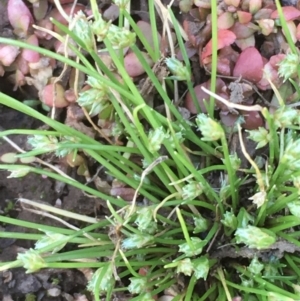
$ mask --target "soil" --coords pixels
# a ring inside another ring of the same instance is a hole
[[[84,214],[90,214],[94,212],[95,200],[86,198],[80,191],[67,186],[61,192],[55,191],[55,184],[53,180],[31,173],[22,178],[7,178],[9,172],[0,171],[0,214],[6,215],[20,220],[24,220],[36,223],[62,227],[62,225],[51,219],[43,217],[22,209],[17,202],[17,197],[22,197],[27,199],[54,205],[58,198],[63,199],[62,208]],[[53,270],[47,269],[34,274],[26,274],[24,269],[18,268],[0,274],[0,299],[6,300],[10,295],[13,301],[21,300],[25,300],[25,296],[30,293],[34,294],[42,300],[65,300],[65,296],[77,294],[81,292],[85,287],[87,281],[82,273],[77,270]],[[41,125],[35,120],[16,111],[4,107],[0,107],[0,116],[1,126],[3,129],[20,128],[26,128],[33,129]],[[23,248],[27,249],[34,247],[33,241],[25,240],[18,240],[7,238],[0,238],[0,261],[12,261]],[[37,233],[39,231],[7,224],[1,224],[1,231],[9,232],[32,233]],[[23,135],[14,135],[9,138],[20,147],[26,150],[26,145],[27,137]],[[1,139],[0,150],[0,154],[15,151],[10,145]],[[56,289],[60,292],[58,296],[47,297],[49,291]],[[13,204],[12,209],[8,211],[7,208]]]
[[[40,216],[22,209],[17,201],[19,197],[44,203],[54,205],[59,201],[62,201],[61,208],[70,211],[85,215],[95,216],[95,209],[99,203],[99,199],[92,199],[86,196],[80,191],[72,186],[64,185],[60,185],[51,179],[33,173],[21,178],[7,178],[10,172],[0,171],[0,214],[15,218],[19,220],[23,220],[39,224],[43,224],[51,226],[63,227],[63,225],[49,218]],[[59,270],[47,269],[37,273],[31,274],[26,274],[24,269],[18,268],[0,274],[0,299],[11,295],[13,301],[21,300],[25,300],[26,295],[30,293],[40,297],[40,300],[48,300],[57,301],[67,299],[68,295],[73,296],[83,291],[88,281],[79,270]],[[22,114],[1,105],[0,110],[0,125],[2,129],[35,129],[42,125],[27,115]],[[22,248],[27,249],[34,247],[34,241],[20,239],[0,238],[0,262],[15,260],[18,253],[22,251]],[[2,231],[8,232],[31,233],[40,233],[39,231],[8,224],[0,225]],[[27,137],[23,135],[13,135],[9,138],[22,149],[26,149]],[[0,154],[16,151],[10,145],[1,139],[0,148]],[[49,291],[55,289],[60,291],[59,296],[47,297]]]

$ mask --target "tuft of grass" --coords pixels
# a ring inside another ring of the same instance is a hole
[[[130,16],[127,5],[120,7],[121,16],[118,28],[114,28],[114,34],[108,34],[102,41],[122,79],[121,83],[98,57],[94,33],[92,43],[86,43],[81,35],[53,20],[54,24],[75,41],[77,46],[69,45],[78,58],[73,60],[53,52],[18,41],[0,38],[0,42],[34,50],[83,72],[93,88],[106,95],[114,121],[119,124],[118,135],[122,137],[125,145],[113,145],[92,139],[84,134],[46,116],[7,95],[0,93],[0,103],[37,119],[49,126],[50,130],[9,130],[0,132],[0,137],[9,141],[9,136],[14,134],[29,135],[33,150],[19,153],[18,158],[34,157],[41,165],[35,166],[28,164],[0,164],[0,169],[11,171],[11,177],[21,177],[33,172],[64,182],[105,201],[111,215],[99,220],[22,199],[20,201],[34,208],[35,212],[61,221],[61,228],[17,220],[6,216],[0,216],[0,222],[39,230],[39,234],[8,233],[0,232],[0,236],[21,239],[30,239],[36,241],[35,248],[17,256],[16,261],[0,263],[0,271],[23,266],[29,273],[44,268],[92,268],[94,272],[87,287],[98,301],[102,296],[111,301],[114,293],[132,293],[132,300],[154,300],[158,296],[175,287],[179,290],[172,300],[233,300],[240,295],[243,300],[299,300],[299,227],[300,205],[299,199],[300,175],[300,161],[299,112],[294,108],[286,106],[280,92],[273,88],[280,105],[276,112],[272,114],[265,108],[260,108],[269,128],[249,131],[250,138],[262,146],[268,146],[268,155],[263,165],[253,160],[242,146],[245,157],[249,160],[251,168],[241,170],[240,159],[229,148],[227,134],[213,114],[215,95],[211,93],[211,105],[207,114],[202,114],[193,89],[190,63],[185,49],[179,26],[170,7],[162,13],[163,17],[172,21],[184,62],[178,62],[173,56],[170,67],[173,73],[168,79],[159,80],[147,63],[135,42],[135,36],[139,37],[144,48],[156,63],[160,60],[158,40],[154,39],[153,50]],[[95,160],[109,175],[136,191],[131,203],[89,187],[69,177],[50,164],[44,162],[37,156],[53,151],[58,156],[80,153]],[[127,46],[139,59],[164,108],[164,113],[157,112],[145,100],[125,69],[123,51]],[[184,78],[185,87],[192,93],[198,113],[194,120],[185,120],[173,99],[178,97],[177,81]],[[215,46],[212,56],[211,92],[215,92],[217,51]],[[83,20],[87,30],[91,30],[94,22],[101,22],[101,17],[96,9],[96,0],[90,0],[95,19],[89,22]],[[217,29],[216,25],[217,1],[212,1],[213,46],[217,44]],[[149,10],[153,36],[156,32],[155,1],[149,1]],[[80,220],[84,225],[80,230],[65,221],[64,217]],[[80,93],[82,106],[89,111],[92,99],[84,99]],[[279,9],[282,27],[286,30],[286,24]],[[130,280],[129,286],[122,286],[120,280]],[[91,61],[84,56],[82,50],[88,51]],[[140,164],[131,159],[133,155],[139,158]],[[64,249],[67,244],[71,244],[71,252]],[[173,54],[175,45],[170,44],[170,49]],[[124,47],[117,47],[116,39]],[[290,44],[290,48],[296,53],[294,45]],[[57,36],[62,42],[67,38]],[[133,31],[128,31],[128,23]],[[292,81],[298,84],[299,78]]]

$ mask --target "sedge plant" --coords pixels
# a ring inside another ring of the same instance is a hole
[[[151,300],[174,291],[172,300],[234,300],[240,296],[244,300],[299,300],[299,259],[297,252],[300,248],[298,227],[300,214],[300,162],[299,111],[294,107],[287,106],[281,93],[274,87],[279,106],[272,115],[266,108],[256,106],[266,120],[268,127],[249,131],[249,138],[257,142],[257,148],[268,147],[267,159],[249,157],[246,148],[242,145],[244,156],[249,160],[249,169],[240,169],[240,158],[230,150],[227,133],[214,115],[214,106],[209,107],[208,114],[201,112],[193,87],[190,63],[185,49],[180,27],[170,7],[160,12],[164,19],[172,22],[184,62],[178,61],[174,55],[163,60],[171,74],[160,80],[150,67],[136,44],[137,37],[155,63],[161,59],[158,39],[151,45],[145,40],[128,11],[130,1],[114,1],[120,8],[119,26],[104,21],[97,8],[95,0],[90,0],[94,19],[88,20],[82,13],[75,16],[68,28],[52,20],[57,27],[76,43],[68,45],[77,56],[76,60],[23,42],[0,38],[0,42],[33,50],[59,61],[85,74],[85,80],[92,89],[78,94],[77,104],[96,117],[106,109],[116,125],[115,133],[125,141],[124,145],[112,144],[96,140],[47,116],[0,92],[0,103],[40,120],[50,128],[45,131],[30,129],[0,131],[0,137],[9,141],[9,136],[15,134],[27,135],[33,150],[0,158],[8,163],[0,164],[0,168],[11,172],[11,177],[22,177],[31,172],[64,182],[106,202],[111,215],[99,220],[24,199],[19,201],[37,214],[46,214],[59,220],[63,227],[53,227],[1,216],[0,222],[40,230],[37,234],[0,232],[0,237],[35,240],[35,248],[19,254],[15,261],[0,263],[0,271],[22,266],[30,274],[45,268],[92,269],[93,273],[87,287],[97,301],[103,297],[110,301],[117,292],[131,293],[133,301]],[[81,154],[91,158],[105,169],[106,173],[136,191],[130,203],[81,183],[39,159],[39,155],[50,152],[61,158],[71,153],[74,160]],[[157,112],[146,101],[124,68],[124,51],[128,47],[138,58],[164,106],[164,113]],[[184,118],[175,102],[178,82],[182,82],[191,93],[198,113],[191,121]],[[98,55],[97,43],[101,43],[112,59],[122,81],[106,66]],[[215,46],[212,57],[211,104],[215,101],[217,49]],[[158,1],[149,0],[149,10],[152,29],[156,32],[155,9],[159,9]],[[63,217],[79,220],[84,226],[79,229],[65,221]],[[216,20],[217,1],[212,1],[212,20]],[[217,43],[217,29],[214,24],[212,33],[213,45]],[[121,285],[123,279],[129,280],[129,286]],[[139,158],[139,164],[130,159],[134,156]],[[39,160],[40,166],[29,164]],[[237,130],[241,137],[241,129],[237,123]],[[64,42],[65,37],[55,35]]]

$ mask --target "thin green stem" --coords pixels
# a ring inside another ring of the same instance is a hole
[[[276,233],[279,237],[281,237],[285,239],[299,248],[300,248],[300,244],[299,240],[292,237],[291,238],[291,233],[287,234],[283,232],[280,231]]]
[[[260,285],[263,283],[264,285],[264,289],[269,291],[270,292],[274,292],[290,298],[297,299],[297,295],[289,292],[284,289],[277,286],[258,276],[253,277],[244,267],[237,264],[233,264],[234,268],[241,273],[249,277],[253,278],[254,281]],[[265,295],[265,293],[269,294],[267,293],[269,292],[265,292],[262,290],[258,290],[242,286],[239,286],[242,291],[253,292],[255,292],[250,290],[255,290],[257,294]],[[233,284],[226,281],[229,285],[235,287],[237,287],[232,285]]]
[[[209,296],[213,295],[213,293],[216,289],[217,287],[216,283],[213,283],[211,287],[200,297],[198,301],[204,301],[208,300]],[[188,301],[190,300],[185,300]]]
[[[17,219],[9,218],[11,217],[1,216],[0,214],[0,222],[2,223],[6,223],[25,228],[35,229],[39,229],[44,232],[50,232],[62,234],[67,235],[69,236],[74,234],[74,230],[73,230],[62,228],[55,227],[42,224],[34,223]],[[90,231],[94,229],[106,227],[109,223],[105,220],[91,226],[93,227],[88,229],[90,229]],[[103,234],[95,233],[89,233],[89,235],[95,238],[98,238],[102,240],[108,240],[108,236]]]
[[[126,202],[120,199],[118,199],[114,198],[82,184],[74,180],[69,179],[71,178],[66,178],[58,174],[52,173],[45,169],[41,169],[32,167],[28,167],[28,171],[47,176],[49,177],[65,183],[73,186],[84,191],[100,198],[108,200],[113,204],[119,207],[122,207],[127,204]],[[13,171],[16,170],[24,169],[24,165],[12,165],[0,164],[0,169],[5,170]]]
[[[130,25],[134,31],[137,35],[141,42],[145,48],[147,52],[151,58],[153,62],[156,62],[158,59],[157,55],[152,48],[142,32],[133,19],[130,14],[126,11],[123,11],[124,15],[129,22]],[[158,34],[154,35],[157,36],[157,35]]]
[[[237,209],[238,203],[238,193],[237,180],[235,172],[232,167],[232,165],[230,159],[229,149],[226,138],[225,134],[223,134],[221,139],[223,154],[224,152],[224,157],[225,163],[227,170],[229,178],[229,182],[231,193],[232,202],[232,206],[234,211]]]
[[[300,270],[299,268],[295,263],[292,258],[289,254],[285,254],[285,256],[284,257],[287,262],[292,269],[299,278],[300,276]]]
[[[217,59],[218,41],[218,22],[217,17],[218,19],[217,9],[218,5],[217,0],[212,0],[211,3],[211,15],[212,37],[212,53],[211,74],[211,84],[210,89],[214,94],[216,90],[217,63]],[[210,101],[208,111],[210,117],[214,119],[215,101],[214,96],[210,96]]]
[[[276,5],[280,21],[284,34],[287,40],[290,47],[294,54],[298,54],[298,51],[295,45],[295,44],[292,39],[291,35],[290,30],[287,25],[286,20],[284,16],[282,8],[279,0],[275,0]]]
[[[157,29],[157,23],[155,9],[154,1],[153,0],[149,0],[148,3],[149,12],[151,28],[152,33],[153,47],[155,58],[154,56],[155,60],[154,59],[155,63],[160,57],[160,56],[159,37]]]
[[[268,208],[267,213],[268,211],[268,216],[270,216],[275,213],[280,211],[285,208],[287,204],[293,201],[298,200],[298,192],[295,192],[287,196],[283,195],[282,197],[278,198],[277,199],[275,203]]]
[[[192,300],[192,296],[194,291],[195,284],[197,283],[197,280],[194,274],[193,274],[189,281],[188,286],[186,290],[185,301],[189,301]]]
[[[177,206],[176,210],[177,216],[181,226],[182,232],[186,241],[192,251],[194,248],[188,232],[187,229],[187,228],[182,215],[180,210]]]
[[[275,157],[278,161],[278,152],[277,147],[279,147],[278,142],[278,138],[276,130],[274,123],[274,119],[273,118],[267,109],[263,109],[263,114],[267,121],[268,126],[270,133],[271,138],[269,140],[269,164],[270,166],[274,166],[274,163]]]
[[[204,189],[203,193],[204,192],[211,202],[213,202],[217,201],[219,203],[221,210],[223,207],[223,206],[220,201],[220,199],[218,195],[211,186],[202,175],[201,172],[198,172],[191,162],[186,159],[186,158],[181,156],[176,152],[174,152],[174,156],[176,156],[176,161],[179,160],[183,163],[185,167],[189,170],[191,174],[193,174],[196,180],[200,182],[203,185]]]
[[[168,11],[171,17],[172,21],[175,31],[177,39],[182,56],[184,60],[185,65],[188,70],[191,75],[192,73],[192,72],[189,58],[187,52],[186,47],[183,42],[178,24],[178,22],[174,15],[173,11],[170,8]],[[191,94],[193,103],[196,109],[197,113],[201,113],[202,111],[194,89],[193,84],[191,80],[189,80],[185,83],[187,83],[189,93]]]
[[[209,244],[211,241],[211,240],[214,236],[218,230],[220,226],[217,222],[215,222],[209,232],[205,238],[205,239],[207,243],[205,244]]]

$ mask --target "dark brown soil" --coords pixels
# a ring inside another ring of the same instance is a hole
[[[0,171],[0,214],[18,219],[47,225],[63,227],[64,226],[48,218],[43,218],[33,213],[22,209],[17,202],[17,197],[22,197],[28,199],[47,203],[53,205],[60,196],[63,201],[62,208],[84,214],[89,214],[94,213],[95,201],[86,197],[79,191],[71,187],[65,187],[63,191],[59,193],[54,190],[54,182],[50,179],[32,173],[22,178],[6,178],[10,174],[4,171]],[[64,295],[69,294],[73,295],[84,290],[86,284],[86,280],[83,274],[77,270],[44,270],[38,273],[32,274],[26,274],[24,269],[18,268],[0,274],[0,299],[11,296],[14,301],[19,300],[25,300],[26,295],[30,293],[40,297],[40,300],[48,300],[47,293],[49,289],[56,289],[60,292],[59,296],[49,298],[52,300],[65,300]],[[0,107],[0,124],[3,129],[18,128],[37,128],[40,124],[27,116],[23,115],[16,111],[4,107]],[[34,247],[34,242],[26,240],[18,240],[7,238],[0,238],[0,262],[15,260],[18,252],[22,251],[22,248],[30,248]],[[1,224],[1,231],[28,233],[38,233],[38,231],[7,224]],[[9,138],[20,147],[25,149],[27,137],[23,135],[14,135]],[[0,155],[14,150],[10,145],[1,139],[0,150]],[[13,209],[9,209],[13,203]]]

